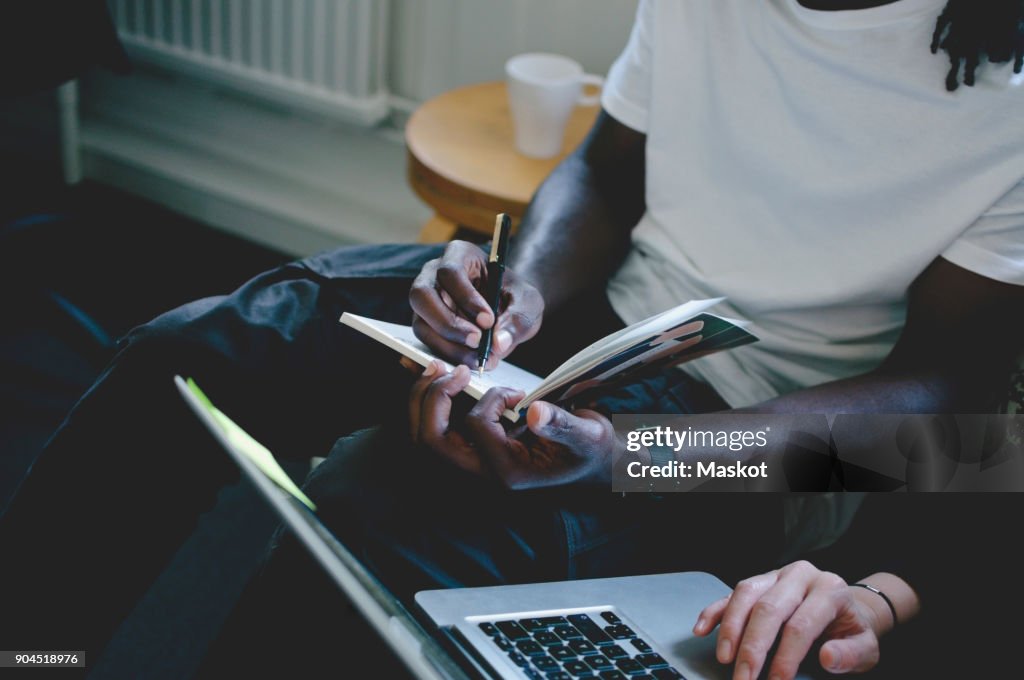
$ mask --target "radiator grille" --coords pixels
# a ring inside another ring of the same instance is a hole
[[[110,0],[111,12],[121,38],[133,58],[219,84],[234,87],[277,104],[365,124],[374,124],[388,114],[388,95],[385,78],[386,35],[388,2],[384,0]]]

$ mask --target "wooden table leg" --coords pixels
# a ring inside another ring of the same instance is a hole
[[[418,240],[422,243],[428,243],[447,242],[453,239],[458,230],[458,225],[444,217],[436,214],[424,224],[420,232]]]

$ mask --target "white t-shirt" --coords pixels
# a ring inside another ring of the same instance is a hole
[[[1010,64],[988,64],[979,69],[977,85],[947,92],[944,83],[949,64],[946,53],[930,54],[931,34],[946,0],[904,0],[864,10],[815,11],[788,0],[642,0],[628,45],[611,69],[601,100],[606,111],[620,122],[646,134],[646,212],[633,233],[633,249],[607,289],[613,307],[628,324],[692,298],[728,296],[718,312],[751,320],[761,342],[694,361],[684,368],[714,387],[731,406],[749,405],[789,391],[865,372],[877,366],[894,344],[904,324],[907,287],[937,255],[985,277],[1024,285],[1024,78],[1014,75]]]

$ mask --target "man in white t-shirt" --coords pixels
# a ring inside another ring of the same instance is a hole
[[[948,64],[927,50],[943,0],[902,0],[855,11],[814,10],[794,0],[766,2],[643,2],[626,50],[612,67],[602,98],[604,113],[588,141],[539,190],[513,253],[513,272],[538,286],[549,317],[570,294],[608,278],[607,293],[614,310],[628,324],[693,298],[726,296],[721,312],[753,320],[760,343],[689,363],[685,369],[712,386],[732,407],[748,407],[788,394],[770,407],[819,411],[977,410],[986,407],[977,389],[946,389],[959,370],[975,380],[1005,378],[1005,371],[978,371],[979,353],[1005,362],[1020,337],[991,327],[1012,315],[1024,276],[1024,78],[1009,64],[987,64],[972,87],[949,92],[942,85]],[[513,346],[531,331],[510,325]],[[441,326],[423,304],[421,317]],[[524,316],[541,316],[532,306]],[[884,398],[871,385],[884,385]]]

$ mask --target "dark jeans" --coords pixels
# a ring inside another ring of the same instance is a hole
[[[94,657],[195,526],[198,516],[214,504],[218,490],[238,476],[233,464],[185,406],[172,383],[173,374],[192,376],[223,410],[278,455],[303,460],[327,452],[340,436],[382,422],[388,438],[405,432],[405,405],[410,378],[392,351],[337,323],[343,310],[405,324],[412,316],[406,299],[410,283],[425,261],[440,254],[440,246],[374,246],[342,249],[266,272],[227,296],[200,300],[172,311],[133,331],[121,342],[118,355],[61,426],[39,458],[0,521],[0,585],[4,611],[0,637],[8,649],[48,646],[90,650]],[[600,292],[548,317],[539,336],[516,352],[516,362],[542,375],[583,346],[621,325]],[[498,549],[485,562],[465,569],[447,564],[444,555],[414,560],[392,587],[404,594],[423,586],[574,576],[577,568],[556,568],[545,559],[528,568],[516,556]],[[676,373],[620,392],[619,404],[642,403],[674,411],[725,407],[714,392]],[[546,518],[544,542],[576,544],[576,528],[595,524],[586,541],[601,541],[604,530],[586,516],[553,527]],[[439,496],[453,501],[450,512],[471,516],[478,501],[457,502],[438,486],[423,488],[429,499],[415,501],[412,494],[399,499],[391,514],[401,518],[400,508],[433,503]],[[518,519],[512,498],[494,508]],[[509,540],[521,553],[534,554],[529,541]],[[371,470],[369,483],[395,483]],[[473,494],[475,484],[463,482],[460,493]],[[485,535],[494,522],[481,522],[477,529]],[[438,561],[437,569],[422,569],[426,559]],[[634,558],[620,553],[615,559],[627,564]],[[428,525],[441,533],[451,523]],[[603,492],[600,504],[613,499]],[[558,490],[547,497],[560,500]]]

